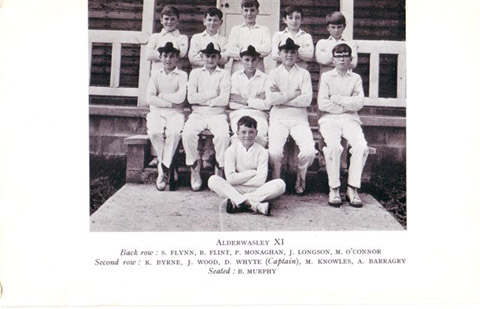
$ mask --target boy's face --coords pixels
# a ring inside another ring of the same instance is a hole
[[[255,24],[257,15],[258,15],[259,10],[254,6],[252,7],[242,7],[242,15],[244,19],[244,20],[247,24],[251,24],[251,25]]]
[[[290,67],[294,65],[298,57],[298,52],[297,50],[283,49],[280,52],[280,56],[282,60],[282,62],[285,66]]]
[[[333,56],[333,62],[336,68],[336,69],[344,71],[345,70],[349,70],[352,59],[351,55],[350,55],[347,53],[334,53]]]
[[[286,16],[283,20],[286,25],[287,25],[288,29],[295,32],[299,30],[302,22],[302,15],[298,12],[294,12],[291,14]]]
[[[254,144],[256,136],[257,136],[257,130],[253,128],[248,127],[244,125],[242,125],[238,128],[237,135],[239,140],[245,148],[248,148]]]
[[[259,62],[259,58],[251,55],[245,55],[241,57],[241,62],[244,68],[244,71],[247,73],[254,73],[257,67]]]
[[[163,27],[164,30],[168,32],[175,31],[177,28],[179,22],[178,21],[178,17],[177,19],[176,15],[163,15],[161,19],[161,23]]]
[[[215,69],[217,65],[218,59],[219,61],[220,55],[218,54],[201,54],[201,56],[204,61],[205,67],[208,69]]]
[[[337,40],[341,38],[344,30],[345,29],[345,25],[341,24],[328,24],[327,27],[327,29],[329,33],[333,38]]]
[[[217,32],[219,28],[222,24],[223,20],[221,20],[217,15],[213,16],[208,15],[203,19],[203,23],[207,30],[207,32],[213,33],[217,33]]]
[[[168,53],[163,52],[161,55],[161,60],[163,65],[165,69],[169,71],[173,70],[176,66],[178,58],[177,54],[173,52],[166,52]]]

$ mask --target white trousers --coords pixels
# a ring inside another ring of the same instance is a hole
[[[348,180],[348,184],[359,189],[361,185],[361,177],[364,166],[369,153],[368,147],[359,120],[348,118],[339,118],[335,119],[326,119],[319,121],[320,131],[324,139],[326,145],[323,149],[328,177],[329,185],[332,189],[340,186],[340,172],[341,156],[343,149],[341,145],[341,139],[343,136],[351,147],[350,152],[351,153]]]
[[[315,148],[315,144],[312,132],[307,121],[285,120],[274,120],[276,121],[271,121],[268,132],[269,140],[269,153],[270,161],[273,166],[273,178],[279,178],[280,176],[281,162],[283,155],[284,146],[289,135],[293,138],[299,149],[298,160],[298,170],[303,180],[305,180],[308,167],[313,163],[317,152]]]
[[[268,123],[266,119],[261,117],[252,116],[252,115],[246,113],[245,115],[240,114],[230,118],[231,129],[234,134],[232,137],[232,144],[238,139],[237,132],[238,128],[237,127],[238,120],[242,117],[246,115],[251,117],[257,121],[257,129],[258,133],[256,138],[255,141],[259,144],[263,146],[265,148],[267,148],[268,138]]]
[[[224,154],[230,143],[229,126],[227,121],[227,117],[225,114],[215,115],[204,115],[193,112],[189,117],[184,127],[182,135],[182,142],[186,157],[186,164],[190,166],[198,159],[198,136],[204,129],[209,129],[213,136],[213,141],[215,152],[215,157],[219,167],[224,167]]]
[[[237,205],[239,205],[247,200],[249,200],[252,205],[256,205],[262,202],[271,200],[281,195],[285,192],[285,182],[281,179],[272,180],[259,187],[255,187],[239,185],[233,186],[224,179],[218,176],[214,175],[208,179],[208,187],[218,195],[223,198],[227,198]]]
[[[176,110],[172,109],[173,110],[152,111],[148,113],[146,118],[147,122],[147,133],[156,152],[160,164],[164,164],[168,168],[169,168],[178,145],[185,120],[184,114]]]

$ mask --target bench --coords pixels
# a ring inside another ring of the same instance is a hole
[[[126,182],[135,183],[155,183],[158,173],[156,167],[149,167],[148,164],[153,158],[151,151],[151,144],[147,135],[137,135],[126,138],[124,142],[127,146]],[[199,157],[202,158],[201,163],[201,168],[202,178],[207,179],[213,172],[213,164],[207,162],[215,159],[204,154],[206,150],[213,156],[212,149],[208,149],[211,145],[211,141],[213,136],[210,131],[204,130],[199,136]],[[185,156],[182,144],[180,142],[173,159],[170,171],[170,182],[167,186],[166,190],[175,190],[178,184],[179,175],[189,174],[189,169],[185,164]],[[313,126],[312,129],[313,136],[316,143],[315,147],[318,151],[317,157],[308,171],[309,176],[317,176],[319,172],[326,175],[325,164],[322,149],[324,145],[322,137],[318,131],[318,127]],[[285,144],[284,153],[284,157],[282,161],[282,170],[288,174],[294,174],[296,170],[298,152],[298,148],[290,136]],[[345,150],[342,155],[342,174],[345,175],[349,165],[348,146],[345,140],[341,143]],[[367,160],[362,177],[362,181],[368,182],[371,174],[369,160]],[[369,154],[372,155],[376,154],[376,149],[369,146]]]

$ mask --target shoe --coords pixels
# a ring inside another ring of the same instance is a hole
[[[268,202],[264,202],[256,205],[256,212],[263,214],[267,216],[271,215],[270,214],[270,206]]]
[[[330,188],[329,196],[328,200],[328,204],[331,206],[335,207],[339,207],[342,205],[342,201],[340,195],[339,188],[334,188],[336,189]]]
[[[238,213],[245,211],[247,211],[248,207],[244,204],[246,203],[242,203],[239,205],[235,205],[230,199],[226,199],[221,203],[221,207],[225,207],[227,213],[231,214]]]
[[[346,198],[350,205],[350,206],[358,208],[361,208],[363,205],[363,203],[359,196],[356,188],[348,186],[346,194]]]
[[[148,164],[149,167],[154,167],[158,166],[159,162],[158,157],[156,157],[152,159]]]
[[[305,192],[306,185],[306,181],[302,178],[299,172],[297,170],[297,175],[295,189],[295,193],[298,195],[303,195]]]
[[[200,165],[198,164],[196,164],[194,168],[192,165],[191,170],[191,176],[190,180],[192,189],[194,191],[199,191],[202,185],[202,181],[200,171]]]
[[[156,180],[156,186],[157,190],[161,191],[165,190],[167,184],[169,179],[168,175],[169,175],[168,169],[165,168],[165,170],[162,168],[162,164],[158,164],[158,176]]]
[[[220,177],[225,179],[224,170],[224,168],[216,166],[215,167],[215,175],[216,175]]]

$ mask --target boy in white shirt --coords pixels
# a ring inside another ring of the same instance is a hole
[[[264,72],[265,71],[263,58],[268,56],[271,51],[271,36],[269,28],[265,26],[261,26],[256,23],[256,18],[259,12],[259,4],[257,0],[242,0],[241,3],[242,15],[244,19],[244,24],[233,26],[228,39],[228,43],[227,56],[232,59],[233,59],[231,72],[232,74],[238,70],[242,69],[239,54],[241,49],[251,45],[255,47],[256,51],[260,53],[260,59],[258,69]]]
[[[311,35],[300,29],[303,17],[303,12],[300,7],[294,6],[288,6],[282,13],[282,20],[287,26],[283,31],[279,31],[274,34],[272,40],[272,59],[277,61],[277,66],[281,64],[281,59],[279,53],[278,46],[280,42],[288,37],[292,38],[296,44],[300,45],[298,52],[299,54],[297,62],[298,66],[306,70],[308,66],[306,62],[312,60],[314,55],[314,44]]]
[[[179,57],[183,58],[187,55],[188,47],[188,39],[186,35],[182,35],[177,28],[178,27],[180,14],[177,8],[173,6],[167,5],[162,9],[161,16],[161,23],[163,27],[160,33],[153,33],[150,37],[146,47],[147,60],[152,61],[151,74],[155,71],[159,70],[162,66],[161,58],[157,48],[164,46],[168,42],[174,42],[180,52]],[[178,66],[181,63],[177,63]]]
[[[318,107],[320,111],[324,112],[319,121],[320,130],[326,145],[323,149],[326,165],[330,190],[328,202],[331,206],[338,207],[342,204],[340,193],[340,164],[342,151],[341,138],[345,138],[351,147],[350,151],[351,155],[348,176],[348,188],[346,194],[347,199],[352,207],[362,207],[362,202],[357,191],[360,187],[362,173],[369,151],[361,126],[361,122],[357,113],[363,107],[364,97],[361,76],[349,70],[352,59],[352,50],[348,44],[343,43],[334,47],[332,52],[335,69],[325,73],[322,78],[318,95]]]
[[[312,99],[312,91],[311,78],[308,71],[299,67],[295,63],[298,56],[298,50],[299,46],[290,38],[286,38],[286,40],[281,42],[279,48],[282,61],[282,65],[272,70],[268,75],[272,85],[267,95],[273,107],[270,113],[270,124],[268,133],[269,139],[269,150],[270,160],[273,167],[272,175],[274,179],[280,177],[281,161],[283,154],[283,149],[289,134],[294,139],[299,149],[297,172],[297,178],[295,188],[296,194],[303,194],[305,190],[307,169],[313,162],[316,154],[315,145],[312,132],[309,125],[307,107],[310,106]]]
[[[233,143],[227,150],[225,154],[225,172],[226,180],[218,176],[214,175],[209,178],[208,184],[209,188],[220,196],[226,198],[221,204],[222,208],[226,207],[227,213],[234,213],[250,209],[254,211],[268,216],[270,213],[271,205],[269,201],[281,195],[285,192],[285,184],[283,180],[279,179],[272,180],[266,183],[268,171],[268,151],[260,145],[255,142],[257,132],[255,119],[245,116],[239,119],[237,130],[238,140]]]
[[[222,11],[214,7],[210,7],[205,13],[203,20],[203,24],[205,25],[205,31],[193,35],[190,42],[190,48],[188,53],[188,57],[193,69],[201,67],[205,64],[201,56],[200,50],[205,47],[208,43],[213,42],[219,45],[221,49],[221,57],[217,64],[223,67],[228,62],[228,58],[226,55],[227,46],[228,42],[226,37],[219,35],[218,30],[223,22],[223,15]]]
[[[169,169],[180,139],[180,133],[183,128],[184,122],[183,102],[185,101],[188,76],[186,72],[177,69],[176,64],[180,52],[172,42],[167,42],[164,46],[159,48],[158,51],[161,56],[163,67],[153,73],[150,79],[147,90],[147,102],[150,107],[150,111],[147,115],[147,133],[156,152],[158,157],[158,177],[156,181],[156,188],[161,191],[164,190],[169,180]]]
[[[354,41],[347,41],[342,37],[346,24],[346,19],[342,13],[338,12],[334,12],[326,15],[327,30],[330,35],[328,39],[322,39],[317,42],[315,53],[316,61],[320,64],[319,83],[320,84],[322,74],[334,69],[335,67],[332,56],[332,50],[337,44],[344,43],[348,44],[352,50],[352,60],[349,69],[354,69],[356,66],[358,61],[357,46]]]
[[[191,167],[191,186],[194,191],[200,190],[202,183],[200,175],[200,165],[197,158],[198,152],[198,136],[204,129],[209,129],[213,135],[213,142],[215,151],[216,163],[216,174],[222,175],[224,164],[224,154],[229,145],[230,140],[229,131],[229,127],[225,111],[229,101],[230,89],[230,76],[228,72],[218,67],[217,63],[220,58],[220,46],[210,43],[201,51],[204,62],[204,67],[191,70],[188,85],[188,100],[192,107],[192,111],[185,125],[182,135],[182,141],[186,156],[186,165]]]
[[[249,116],[256,120],[258,131],[256,142],[264,147],[267,145],[268,123],[268,112],[271,106],[266,98],[266,93],[269,89],[269,85],[267,75],[257,69],[260,55],[253,46],[249,45],[248,47],[241,50],[240,55],[243,69],[236,72],[232,75],[231,80],[230,109],[232,109],[229,115],[232,132],[236,132],[238,119],[244,116]],[[236,133],[232,138],[232,142],[237,138]]]

